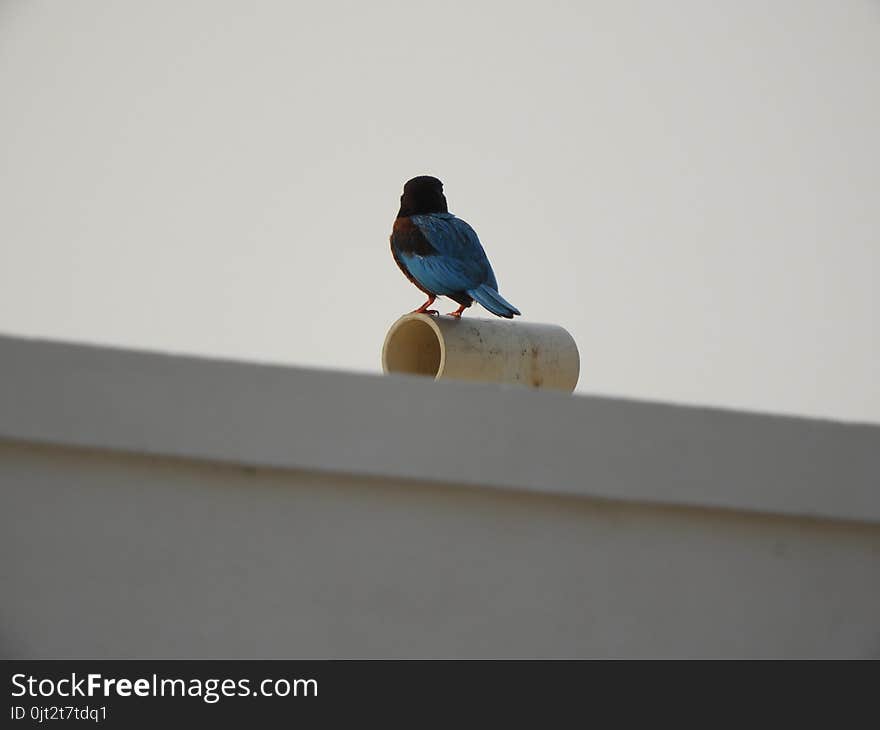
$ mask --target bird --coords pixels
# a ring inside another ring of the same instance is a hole
[[[393,258],[405,276],[428,297],[427,301],[412,313],[438,315],[437,310],[429,309],[438,296],[446,296],[460,305],[458,310],[447,314],[458,319],[475,300],[496,316],[510,319],[522,313],[499,294],[496,277],[477,234],[468,223],[449,212],[442,181],[435,177],[423,175],[410,179],[405,183],[400,200],[400,209],[394,222],[390,240]]]

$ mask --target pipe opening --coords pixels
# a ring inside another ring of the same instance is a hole
[[[437,378],[441,368],[442,355],[439,335],[431,324],[417,319],[400,321],[388,337],[383,355],[386,372],[419,375]]]

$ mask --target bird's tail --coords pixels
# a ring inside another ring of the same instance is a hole
[[[483,284],[478,287],[467,291],[470,296],[489,311],[500,317],[511,318],[515,315],[521,315],[520,311],[513,306],[508,302],[494,289],[487,284]]]

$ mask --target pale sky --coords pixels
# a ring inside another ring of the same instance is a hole
[[[476,227],[495,269],[502,294],[531,321],[558,323],[574,334],[583,360],[579,392],[880,423],[880,136],[880,2],[865,0],[550,2],[146,2],[7,0],[0,2],[0,332],[301,366],[379,372],[382,340],[392,321],[424,301],[393,264],[387,241],[403,182],[428,173],[442,178],[451,210]],[[475,305],[465,316],[492,316]]]

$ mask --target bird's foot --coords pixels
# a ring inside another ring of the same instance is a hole
[[[439,314],[437,310],[427,309],[432,305],[436,299],[436,296],[430,296],[428,300],[422,305],[411,313],[416,314],[422,313],[432,315],[437,315]]]
[[[467,307],[467,305],[461,305],[456,311],[448,313],[448,317],[449,316],[459,319],[462,315],[464,311]]]

